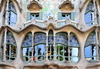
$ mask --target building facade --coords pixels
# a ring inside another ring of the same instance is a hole
[[[100,69],[100,30],[100,0],[0,0],[0,69]]]

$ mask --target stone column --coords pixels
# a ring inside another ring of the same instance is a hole
[[[32,32],[32,61],[30,62],[34,62],[33,61],[34,55],[33,57],[34,53],[34,32]]]
[[[99,55],[98,50],[99,52],[98,45],[99,47],[98,38],[98,29],[96,27],[95,31],[96,35],[96,61],[99,61]]]
[[[70,62],[70,32],[68,32],[68,62]]]
[[[46,33],[46,62],[49,61],[48,58],[48,33]]]
[[[5,27],[4,37],[4,41],[3,52],[3,61],[6,61],[6,39],[7,33],[7,29]]]
[[[54,59],[56,62],[56,49],[55,38],[55,32],[53,36],[54,38],[54,45],[53,43],[54,51]]]
[[[94,8],[94,24],[97,25],[98,25],[97,20],[97,12],[96,3],[95,2],[97,1],[93,0]]]
[[[8,25],[8,13],[9,9],[8,8],[9,4],[9,0],[7,0],[6,12],[5,20],[5,24],[3,25]]]

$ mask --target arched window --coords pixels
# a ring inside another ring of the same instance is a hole
[[[63,63],[66,59],[68,62],[68,34],[63,32],[61,33],[57,33],[56,36],[56,46],[57,60],[59,61],[63,61]]]
[[[70,33],[70,54],[72,63],[77,63],[79,60],[79,44],[77,39],[74,33]]]
[[[34,56],[33,60],[37,62],[43,62],[45,60],[46,54],[46,35],[47,34],[43,33],[37,32],[39,33],[35,33],[34,40]]]
[[[94,21],[94,6],[93,1],[90,1],[86,9],[85,14],[85,21],[87,26],[89,26],[93,25]]]
[[[4,20],[3,22],[5,23],[5,18],[7,14],[8,16],[8,22],[7,20],[8,24],[9,25],[14,26],[16,24],[17,20],[17,15],[16,10],[12,1],[9,1],[8,7],[8,11],[6,11],[7,6],[7,2],[6,5],[6,7],[5,7],[3,16]],[[5,13],[8,12],[8,14]]]
[[[53,31],[51,29],[48,34],[48,58],[51,62],[53,60],[54,56],[54,47],[53,46],[54,42]]]
[[[16,56],[16,51],[17,47],[16,42],[14,38],[12,33],[8,31],[7,33],[6,42],[6,60],[10,61],[15,60]]]
[[[22,60],[25,62],[30,62],[32,59],[31,60],[32,56],[32,33],[30,32],[28,33],[27,33],[22,44],[22,52],[21,57],[22,55]]]
[[[95,20],[95,14],[96,16],[98,25],[99,23],[99,15],[97,6],[96,1],[94,5],[93,1],[90,1],[86,9],[85,14],[85,21],[87,26],[90,26],[94,24]]]
[[[96,45],[95,47],[96,43],[96,38],[95,31],[91,32],[93,33],[90,33],[89,37],[88,37],[86,42],[85,45],[85,50],[84,48],[85,52],[85,56],[86,60],[90,62],[95,61],[96,61]]]

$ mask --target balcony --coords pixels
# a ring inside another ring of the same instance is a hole
[[[44,20],[39,20],[33,19],[24,23],[24,25],[25,27],[29,25],[33,24],[40,27],[44,28],[51,24],[57,28],[64,27],[62,26],[68,25],[72,25],[76,27],[78,26],[78,23],[70,19],[62,20],[56,20],[52,17],[49,17],[47,20],[43,21]]]

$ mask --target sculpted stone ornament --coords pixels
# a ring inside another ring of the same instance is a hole
[[[66,25],[67,24],[71,24],[71,19],[69,18],[65,20]]]

